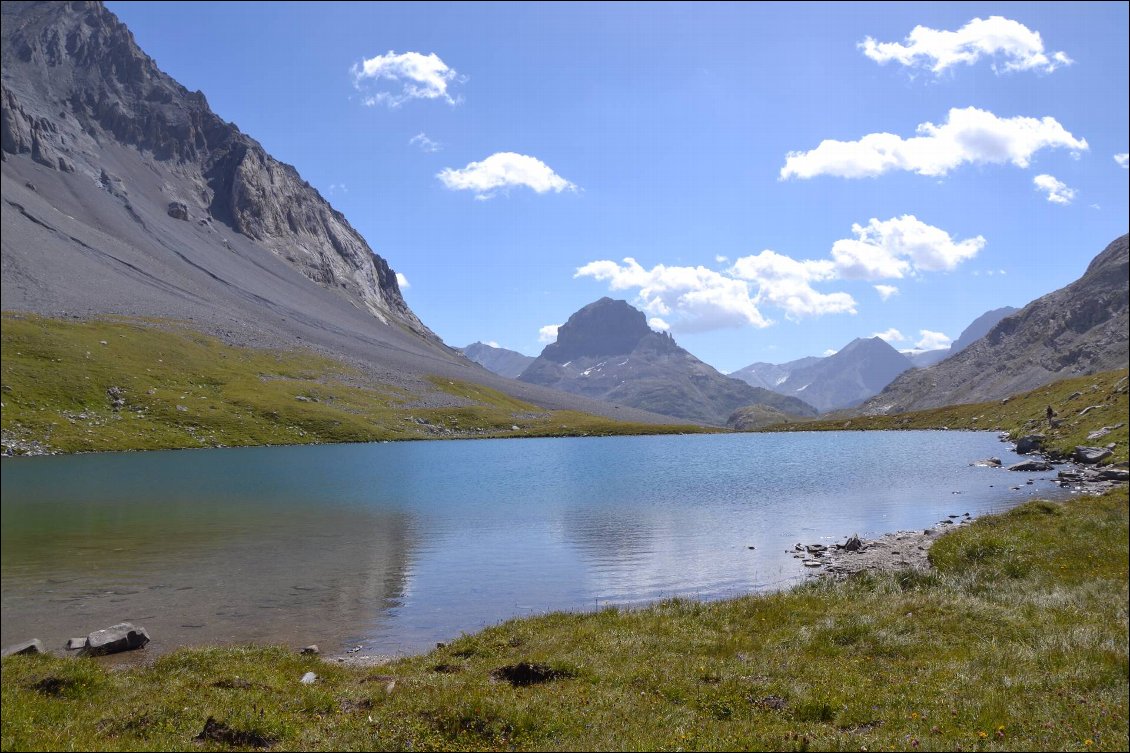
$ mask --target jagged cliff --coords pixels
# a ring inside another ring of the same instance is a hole
[[[36,3],[4,1],[0,141],[5,159],[23,155],[52,170],[85,175],[127,202],[137,201],[136,181],[118,173],[105,151],[111,146],[128,146],[162,173],[162,196],[168,216],[187,222],[220,222],[275,253],[317,284],[343,295],[385,323],[400,325],[424,337],[435,338],[403,301],[394,271],[329,203],[290,166],[271,157],[260,144],[212,112],[202,92],[190,92],[166,74],[136,45],[129,30],[99,2]]]

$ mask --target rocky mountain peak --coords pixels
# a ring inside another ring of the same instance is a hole
[[[132,188],[119,159],[109,158],[108,149],[121,146],[134,150],[148,167],[163,178],[162,196],[148,198],[163,201],[170,217],[186,221],[216,220],[267,248],[316,283],[339,294],[385,323],[399,325],[430,340],[436,339],[404,302],[394,272],[336,210],[290,166],[275,159],[257,142],[212,112],[203,94],[189,91],[167,75],[138,47],[127,27],[99,2],[3,2],[0,147],[4,159],[23,156],[54,170],[88,176],[124,200]]]
[[[556,342],[549,345],[543,350],[542,357],[558,363],[564,363],[582,357],[594,357],[631,353],[646,336],[656,334],[648,327],[644,314],[624,301],[604,297],[576,311],[559,329]]]

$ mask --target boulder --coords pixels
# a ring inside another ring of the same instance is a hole
[[[1125,469],[1113,468],[1108,468],[1100,471],[1098,475],[1100,479],[1104,480],[1121,481],[1126,481],[1130,480],[1130,471]]]
[[[147,631],[142,627],[126,622],[117,624],[107,628],[92,632],[87,637],[87,643],[84,653],[88,656],[96,656],[116,653],[143,648],[150,640]]]
[[[45,653],[42,642],[38,639],[31,639],[31,640],[11,645],[0,651],[0,656],[4,657],[22,654],[40,654]]]
[[[174,201],[169,203],[167,210],[167,214],[172,218],[184,221],[188,221],[188,209],[186,204]]]
[[[858,536],[852,535],[843,546],[843,550],[854,552],[861,550],[864,545],[861,539]]]
[[[80,638],[73,638],[69,639],[65,647],[67,651],[84,649],[87,645],[87,638],[84,637]]]
[[[1007,470],[1012,471],[1025,471],[1029,472],[1036,471],[1044,471],[1051,470],[1052,466],[1049,462],[1042,460],[1027,460],[1009,466]]]
[[[1031,434],[1020,438],[1017,442],[1015,451],[1019,454],[1029,454],[1041,451],[1046,437],[1042,434]]]
[[[1100,462],[1111,456],[1111,450],[1103,447],[1076,446],[1073,457],[1076,462],[1087,464],[1095,464]]]

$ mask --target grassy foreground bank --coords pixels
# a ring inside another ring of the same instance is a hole
[[[635,424],[572,411],[549,411],[480,385],[437,377],[422,385],[423,391],[441,394],[448,407],[426,407],[437,403],[401,388],[374,382],[346,365],[308,351],[279,352],[230,345],[170,322],[58,320],[6,312],[0,322],[0,425],[5,441],[17,455],[31,447],[66,452],[370,441],[432,438],[681,433],[703,431],[702,427]]]
[[[1014,439],[1028,434],[1041,433],[1046,436],[1045,449],[1052,455],[1070,458],[1075,446],[1117,444],[1108,463],[1125,462],[1128,458],[1128,434],[1127,417],[1130,410],[1130,371],[1122,369],[1063,380],[998,401],[956,405],[891,415],[867,416],[844,416],[769,426],[764,431],[798,431],[952,429],[1008,431]],[[1048,405],[1055,411],[1054,424],[1050,427],[1045,417]],[[1109,431],[1100,438],[1089,439],[1088,434],[1109,426]]]
[[[563,614],[511,621],[420,656],[373,668],[351,668],[279,648],[251,647],[177,651],[144,668],[110,672],[91,660],[31,656],[4,659],[2,682],[2,750],[161,750],[253,748],[329,750],[626,749],[651,750],[763,749],[768,750],[1127,750],[1128,741],[1128,508],[1126,487],[1099,497],[1059,503],[1032,502],[1003,515],[983,518],[940,539],[930,552],[937,571],[873,575],[842,582],[812,582],[788,592],[710,603],[676,600],[642,610]],[[309,670],[319,676],[310,686],[298,681]],[[509,680],[544,680],[514,687]]]

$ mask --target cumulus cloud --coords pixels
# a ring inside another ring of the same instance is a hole
[[[410,283],[404,274],[397,272],[396,275],[397,282],[399,287],[403,290],[411,287]]]
[[[903,42],[879,42],[870,36],[858,45],[867,57],[881,64],[893,61],[911,68],[928,68],[937,75],[951,67],[960,64],[973,65],[983,57],[994,59],[993,68],[995,72],[1036,71],[1048,73],[1074,62],[1063,52],[1048,52],[1039,33],[1016,21],[999,16],[992,16],[987,19],[975,18],[956,31],[939,30],[917,25]],[[998,65],[996,60],[1003,60],[1003,65]]]
[[[502,152],[494,154],[479,162],[472,162],[462,169],[446,168],[436,175],[448,189],[475,191],[477,199],[484,200],[492,198],[498,191],[506,191],[513,186],[525,186],[540,194],[552,191],[557,193],[577,190],[577,186],[560,176],[547,165],[536,158],[511,152]]]
[[[923,329],[919,331],[921,338],[915,345],[915,348],[919,350],[935,350],[949,347],[952,343],[952,339],[943,333]]]
[[[501,347],[497,341],[490,340],[483,343],[493,348],[499,348]]]
[[[670,325],[666,321],[659,317],[653,317],[648,320],[648,326],[652,329],[661,332],[666,332],[670,330]]]
[[[380,104],[395,108],[412,99],[441,99],[454,106],[459,100],[451,96],[448,90],[449,84],[463,82],[463,78],[434,53],[426,55],[411,51],[400,54],[390,51],[386,54],[366,59],[351,68],[355,89],[366,94],[362,101],[369,106]]]
[[[899,293],[898,287],[890,285],[878,284],[873,286],[883,301],[887,300],[894,295]]]
[[[906,341],[908,338],[897,329],[892,327],[885,331],[872,333],[871,338],[878,337],[889,343]]]
[[[823,357],[828,357],[836,354],[839,350],[830,348],[823,351]]]
[[[543,326],[539,330],[538,341],[544,343],[551,343],[556,341],[560,324],[552,324]]]
[[[1071,188],[1051,175],[1047,174],[1042,174],[1035,177],[1033,181],[1036,190],[1046,193],[1046,197],[1049,202],[1064,205],[1070,204],[1074,199],[1076,195],[1076,190]]]
[[[428,137],[423,131],[413,136],[409,141],[409,145],[414,145],[419,147],[422,152],[433,153],[442,149],[442,145]]]
[[[752,282],[757,286],[756,303],[767,303],[782,309],[793,318],[838,313],[856,314],[856,301],[846,292],[822,293],[812,287],[812,283],[835,278],[834,264],[827,260],[797,260],[770,250],[763,250],[760,254],[743,257],[737,260],[729,270],[734,276]]]
[[[760,329],[772,323],[762,315],[751,295],[749,285],[744,281],[704,267],[670,267],[659,263],[648,271],[632,258],[625,258],[622,264],[608,260],[594,261],[577,269],[574,277],[588,277],[608,282],[611,291],[639,288],[639,303],[646,312],[658,316],[678,315],[681,331],[703,331],[749,324]]]
[[[1121,167],[1124,169],[1130,169],[1130,153],[1121,153],[1113,155],[1114,161]]]
[[[637,305],[681,333],[750,325],[761,328],[773,323],[762,309],[775,306],[790,319],[836,314],[855,314],[857,303],[847,291],[823,292],[815,285],[838,280],[900,278],[953,269],[962,262],[975,256],[986,243],[982,236],[957,242],[946,232],[908,215],[884,221],[872,218],[866,226],[853,225],[854,238],[835,242],[828,259],[796,259],[769,249],[736,259],[728,268],[718,271],[703,267],[656,265],[648,270],[631,257],[622,261],[596,260],[576,269],[575,277],[588,277],[608,283],[610,291],[637,290]],[[881,284],[873,286],[884,300],[899,292],[896,286]]]
[[[973,258],[987,243],[982,236],[955,242],[948,232],[920,221],[911,214],[885,221],[872,218],[865,227],[855,223],[851,229],[856,238],[838,240],[833,244],[832,254],[837,276],[850,279],[898,279],[923,272],[949,271],[965,260]]]
[[[942,176],[963,164],[1011,164],[1025,169],[1036,152],[1046,148],[1065,148],[1076,154],[1090,148],[1084,138],[1077,139],[1052,117],[1037,118],[1023,117],[1001,118],[990,112],[973,107],[950,109],[945,123],[938,125],[928,122],[917,126],[917,136],[905,139],[892,133],[875,133],[866,135],[857,141],[823,140],[814,150],[789,152],[778,177],[807,179],[820,175],[830,175],[848,178],[874,177],[893,170],[903,170],[927,176]]]

